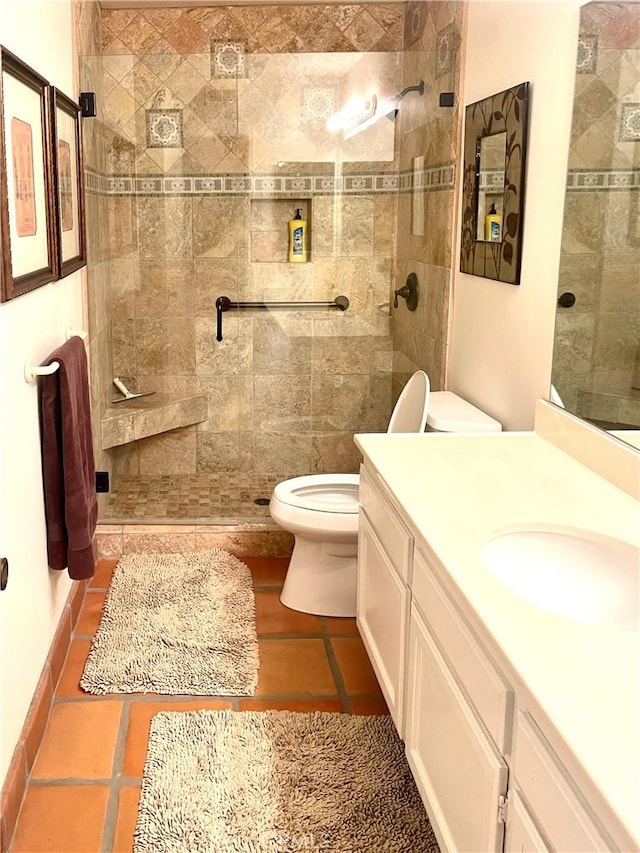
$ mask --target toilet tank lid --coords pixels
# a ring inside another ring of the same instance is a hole
[[[427,419],[427,423],[432,429],[444,432],[497,432],[502,430],[502,424],[473,405],[452,392],[448,391],[431,392]]]

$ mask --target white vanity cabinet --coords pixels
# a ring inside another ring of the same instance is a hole
[[[508,767],[503,756],[509,741],[513,692],[486,654],[433,575],[423,554],[416,550],[414,558],[406,698],[405,741],[407,758],[442,847],[448,850],[497,852],[502,850],[504,829],[500,805],[507,797]]]
[[[519,682],[517,671],[499,650],[439,561],[430,552],[427,541],[412,525],[379,476],[365,464],[361,470],[357,624],[399,734],[404,741],[409,764],[442,850],[518,853],[547,853],[551,851],[585,853],[636,849],[612,840],[612,834],[582,791],[577,780],[557,754],[563,752],[562,740],[552,747],[557,735],[537,725],[535,703]]]
[[[359,520],[359,564],[357,588],[357,625],[399,735],[403,738],[403,713],[406,641],[409,611],[409,584],[413,543],[409,532],[373,482],[373,476],[362,471],[360,481],[360,499],[362,507]]]

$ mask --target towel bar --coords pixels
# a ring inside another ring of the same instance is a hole
[[[24,377],[26,382],[29,383],[33,381],[37,376],[51,375],[59,369],[59,363],[55,361],[49,365],[43,366],[29,366],[27,362],[25,362],[24,369]]]

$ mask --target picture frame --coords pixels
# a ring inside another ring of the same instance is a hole
[[[84,218],[84,202],[82,140],[80,124],[81,107],[56,87],[50,86],[51,114],[53,118],[53,159],[54,191],[56,211],[57,272],[60,279],[86,265],[86,252]]]
[[[57,279],[57,248],[53,186],[51,107],[48,81],[7,49],[0,45],[0,243],[2,254],[2,274],[1,301],[10,300]]]
[[[521,268],[529,102],[529,82],[524,82],[467,106],[465,110],[463,191],[460,268],[462,272],[519,286]]]

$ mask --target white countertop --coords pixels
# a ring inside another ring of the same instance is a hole
[[[487,632],[522,685],[533,697],[584,774],[587,783],[640,848],[640,633],[581,623],[548,613],[516,596],[490,574],[479,558],[483,543],[508,528],[539,526],[578,528],[640,545],[640,503],[536,434],[527,432],[478,435],[431,434],[415,435],[356,435],[356,444],[387,485],[417,537],[427,543]],[[630,461],[638,466],[640,476],[640,455]]]

